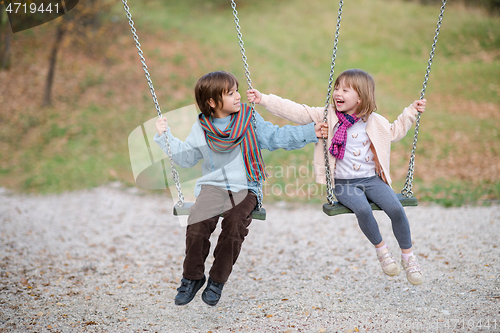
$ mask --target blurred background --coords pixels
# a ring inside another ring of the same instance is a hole
[[[13,34],[10,29],[5,11],[1,12],[0,31],[0,186],[15,192],[44,194],[78,190],[117,181],[130,186],[136,186],[131,168],[127,138],[133,130],[157,115],[122,4],[118,1],[81,0],[77,6],[67,14],[41,26]],[[414,194],[422,202],[433,202],[448,206],[498,203],[500,196],[500,0],[456,0],[448,2],[426,92],[427,110],[422,116],[415,165]],[[168,118],[168,111],[194,104],[193,87],[198,78],[208,72],[220,69],[233,72],[240,81],[240,91],[245,101],[246,82],[230,2],[219,0],[144,0],[128,2],[162,110]],[[262,0],[241,0],[236,3],[253,85],[257,89],[312,106],[325,106],[338,7],[336,1]],[[344,3],[335,73],[351,68],[361,68],[375,77],[378,112],[392,122],[404,108],[420,96],[441,5],[441,1],[353,0]],[[301,150],[289,152],[281,150],[264,155],[270,176],[266,182],[268,190],[292,183],[294,192],[265,191],[267,201],[280,200],[317,203],[326,202],[324,191],[307,185],[315,183],[312,167],[313,144]],[[413,138],[413,127],[405,138],[392,146],[391,174],[395,191],[399,192],[405,181]],[[280,125],[289,123],[273,116],[258,105],[257,109],[264,118]]]

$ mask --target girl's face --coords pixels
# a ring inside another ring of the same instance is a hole
[[[213,98],[209,102],[210,105],[214,110],[213,118],[223,118],[240,111],[241,106],[240,105],[241,100],[241,96],[238,91],[236,84],[228,91],[222,94],[222,105],[215,105]]]
[[[344,85],[344,81],[341,81],[339,85],[334,88],[333,98],[335,105],[336,110],[347,114],[352,115],[357,113],[357,109],[361,101],[359,96],[357,92],[352,87]]]

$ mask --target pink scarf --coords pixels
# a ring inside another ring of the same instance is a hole
[[[339,126],[332,139],[332,143],[329,150],[334,157],[338,159],[343,159],[344,157],[347,138],[347,129],[351,127],[355,123],[361,119],[355,116],[353,116],[337,111],[336,110],[336,114],[339,120]]]

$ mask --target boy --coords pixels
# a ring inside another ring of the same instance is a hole
[[[161,136],[165,131],[169,139],[172,153],[175,163],[184,168],[195,166],[203,158],[202,167],[203,176],[197,181],[195,188],[196,202],[191,208],[186,231],[186,255],[183,265],[183,276],[175,301],[176,306],[188,304],[205,282],[204,263],[210,249],[210,236],[215,229],[221,213],[223,213],[221,231],[214,253],[214,261],[209,273],[207,285],[202,294],[202,300],[209,305],[214,306],[219,302],[224,284],[227,280],[238,257],[252,219],[252,212],[258,203],[256,194],[259,190],[260,181],[265,179],[265,168],[260,149],[274,150],[280,148],[290,150],[302,148],[308,143],[317,141],[323,123],[294,126],[287,125],[281,128],[263,120],[261,116],[256,113],[256,127],[253,122],[251,108],[241,103],[237,80],[232,74],[222,71],[217,71],[205,75],[198,80],[195,89],[196,102],[201,112],[185,142],[181,142],[170,133],[166,118],[159,118],[156,123],[157,132],[154,139],[166,152],[165,140]]]

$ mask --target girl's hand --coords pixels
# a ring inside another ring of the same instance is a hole
[[[253,102],[257,103],[258,105],[261,101],[262,97],[262,93],[255,89],[251,89],[247,91],[247,98],[250,103]]]
[[[314,125],[316,136],[319,138],[327,138],[328,136],[328,127],[327,123],[323,122],[321,122]]]
[[[167,131],[168,127],[168,123],[166,118],[162,117],[163,118],[158,118],[158,120],[156,122],[156,128],[159,135],[160,136],[162,136],[163,133]]]
[[[424,99],[420,99],[422,100],[417,100],[412,103],[412,105],[417,111],[421,112],[421,113],[425,111],[426,100]]]

